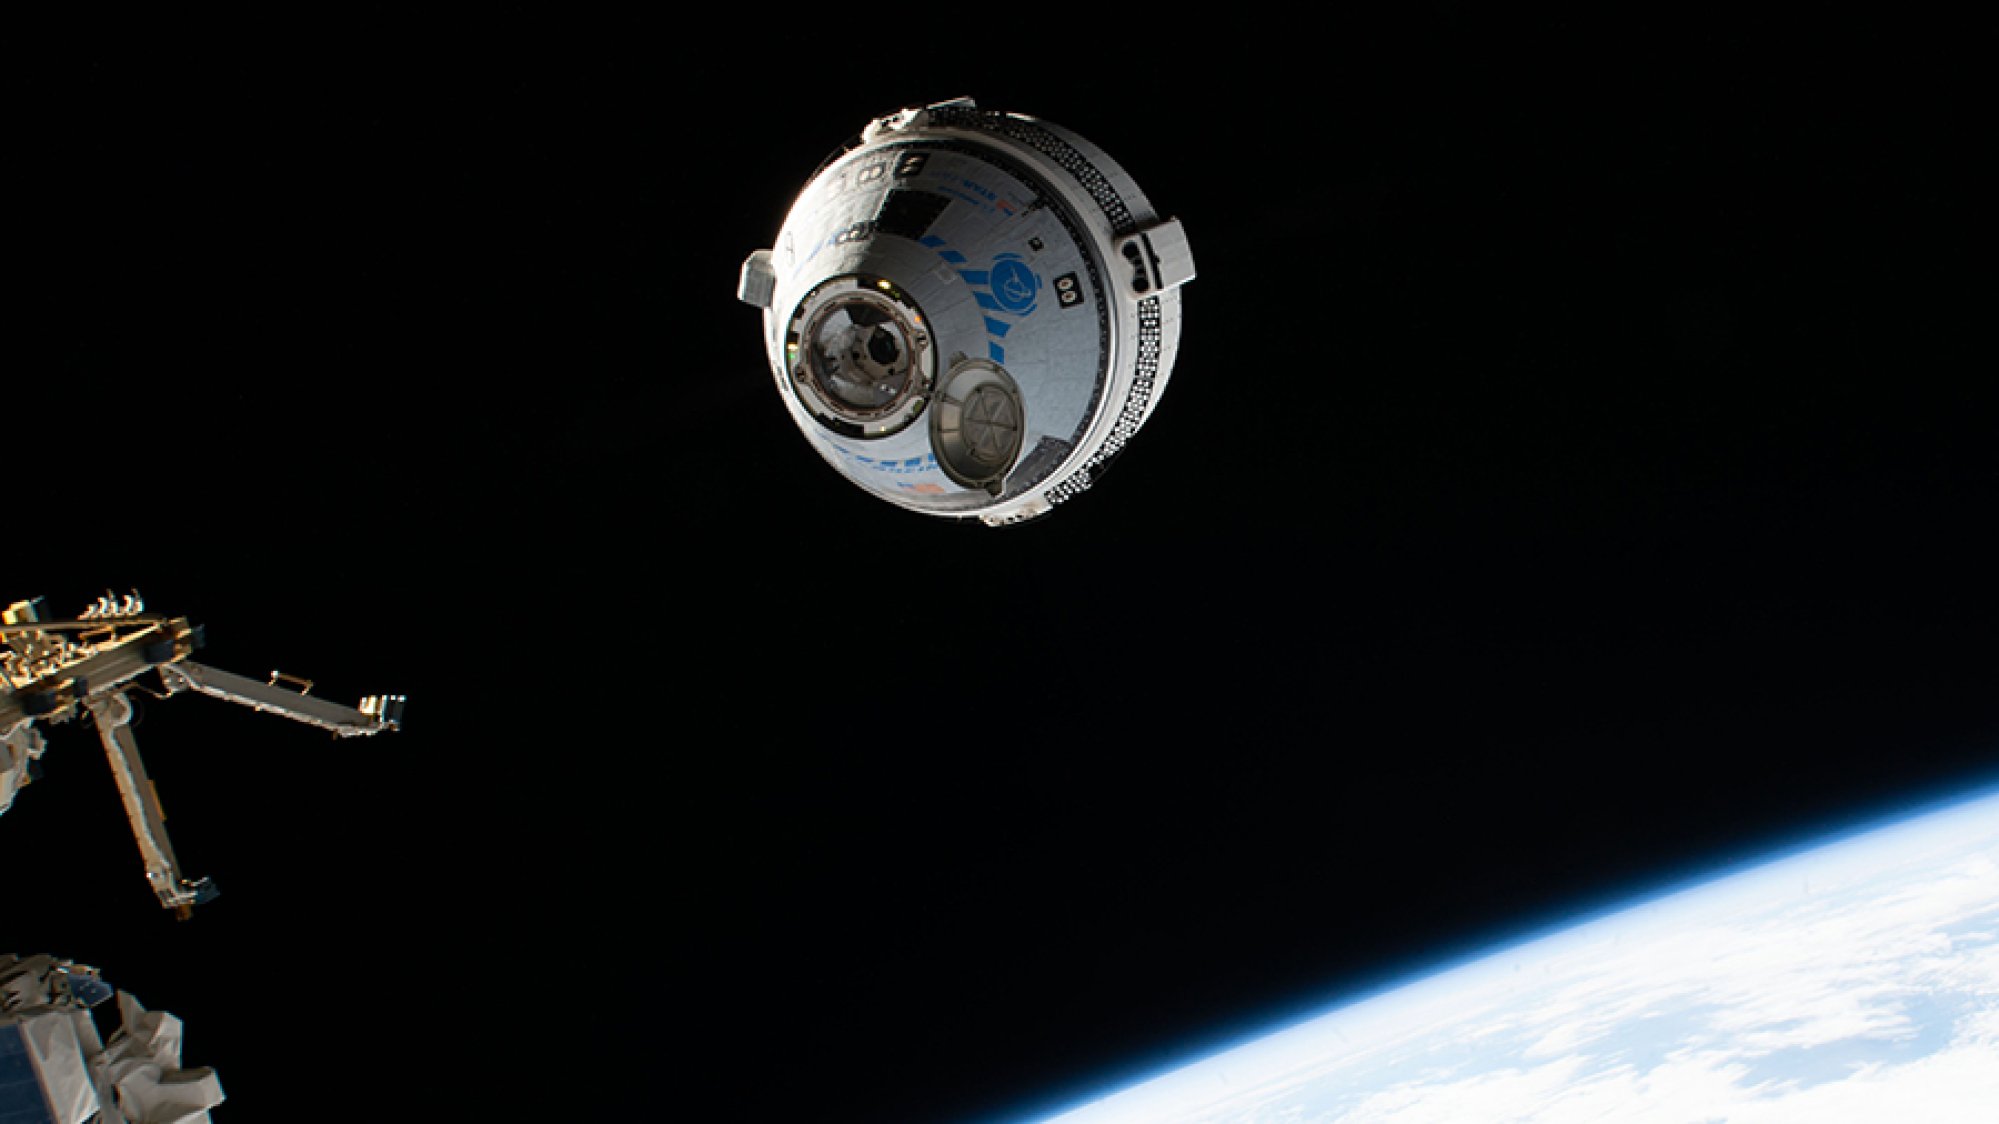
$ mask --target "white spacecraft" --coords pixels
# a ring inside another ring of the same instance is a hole
[[[181,1068],[181,1022],[167,1012],[146,1010],[134,997],[105,983],[94,968],[46,956],[0,955],[0,1123],[26,1124],[209,1124],[208,1110],[225,1100],[219,1081],[211,1068]],[[115,995],[121,1024],[107,1042],[101,1037],[91,1009]]]
[[[82,715],[93,723],[106,752],[151,885],[161,904],[185,919],[192,907],[215,896],[212,882],[184,879],[167,836],[159,796],[145,769],[130,727],[133,709],[127,693],[136,689],[160,698],[191,690],[320,727],[342,737],[370,735],[400,726],[405,696],[368,696],[354,708],[310,696],[311,682],[273,672],[267,683],[202,665],[188,658],[202,643],[201,629],[185,620],[147,612],[136,593],[120,598],[107,594],[75,619],[47,619],[40,600],[16,602],[0,613],[0,814],[10,807],[18,791],[35,777],[47,744],[37,723],[60,723]]]
[[[1167,383],[1181,335],[1181,286],[1195,276],[1191,252],[1179,220],[1160,217],[1129,175],[1092,143],[1043,120],[982,109],[963,99],[900,111],[870,123],[857,143],[829,160],[794,202],[772,249],[752,252],[741,269],[739,298],[763,310],[764,343],[780,393],[799,428],[824,458],[860,488],[912,511],[997,525],[1033,519],[1088,488],[1150,415]]]

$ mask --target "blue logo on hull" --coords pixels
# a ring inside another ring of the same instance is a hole
[[[1034,312],[1042,280],[1019,254],[1003,253],[996,255],[991,270],[983,271],[959,268],[969,263],[965,255],[948,247],[944,239],[933,235],[920,239],[920,243],[936,252],[942,260],[954,267],[960,279],[972,289],[972,296],[979,307],[987,313],[999,312],[1023,318]],[[1012,325],[991,315],[984,315],[983,320],[989,336],[988,346],[990,358],[995,362],[1004,364],[1006,352],[1001,342]]]
[[[998,255],[990,272],[991,290],[996,301],[1004,311],[1020,316],[1026,316],[1034,311],[1037,293],[1041,287],[1041,280],[1019,255],[1009,253]]]

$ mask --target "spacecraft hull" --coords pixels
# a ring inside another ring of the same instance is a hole
[[[914,511],[999,524],[1033,518],[1085,489],[1151,413],[1170,372],[1180,336],[1180,286],[1194,274],[1177,221],[1161,220],[1127,173],[1087,140],[1031,117],[986,112],[962,100],[908,110],[873,122],[856,145],[830,159],[792,206],[773,249],[752,254],[742,273],[741,298],[764,309],[764,346],[778,391],[801,432],[829,464],[865,491]]]

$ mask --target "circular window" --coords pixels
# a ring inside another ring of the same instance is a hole
[[[872,414],[893,406],[907,391],[911,381],[913,352],[906,334],[881,308],[866,299],[847,297],[830,304],[814,319],[807,356],[815,379],[840,404],[859,414]]]
[[[820,423],[849,436],[874,438],[901,431],[923,411],[935,367],[927,326],[919,309],[892,283],[876,278],[849,276],[828,280],[799,302],[787,336],[787,362],[802,402]]]

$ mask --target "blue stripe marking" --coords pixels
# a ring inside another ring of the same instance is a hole
[[[998,343],[989,341],[989,356],[993,362],[1003,364],[1005,360],[1004,348]]]
[[[990,275],[988,271],[980,271],[960,270],[959,275],[967,284],[975,286],[990,286]]]
[[[940,257],[945,261],[952,264],[963,264],[968,260],[963,254],[953,250],[940,250],[938,252]]]
[[[984,324],[988,332],[994,336],[1003,338],[1010,329],[1011,324],[991,317],[984,317]]]
[[[990,293],[982,291],[975,291],[973,295],[976,302],[982,309],[996,311],[1001,310],[998,302]]]
[[[945,240],[939,236],[933,235],[928,235],[920,239],[920,243],[926,247],[933,248],[943,245]]]

